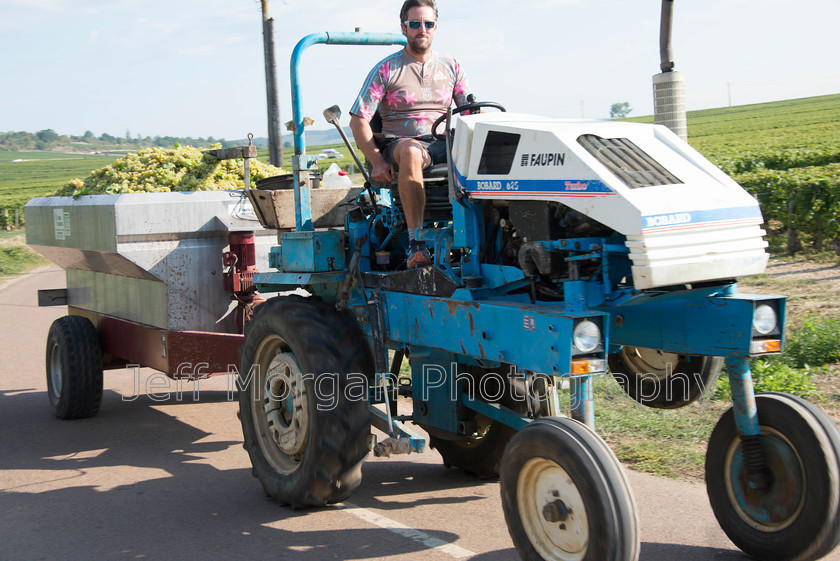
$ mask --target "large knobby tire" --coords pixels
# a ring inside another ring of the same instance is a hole
[[[834,423],[820,410],[801,399],[786,394],[773,393],[756,396],[760,433],[759,440],[766,464],[768,485],[765,489],[755,489],[750,484],[741,441],[737,431],[732,408],[723,415],[710,437],[706,460],[706,480],[708,496],[715,515],[724,531],[734,544],[751,556],[765,560],[809,561],[821,558],[834,548],[840,540],[840,436]]]
[[[619,352],[608,355],[608,361],[612,374],[625,392],[636,401],[648,407],[664,409],[673,409],[683,407],[699,399],[717,380],[723,365],[723,357],[674,354],[655,349],[627,346],[623,346]]]
[[[503,459],[501,475],[502,504],[509,531],[520,557],[526,561],[554,560],[571,561],[634,561],[638,559],[640,544],[639,525],[636,504],[626,476],[617,458],[603,441],[585,425],[571,419],[547,417],[531,422],[511,440]]]
[[[76,419],[94,416],[99,411],[103,392],[103,369],[101,348],[98,333],[90,320],[80,316],[63,316],[53,321],[48,334],[46,348],[46,377],[49,399],[53,413],[60,419]]]
[[[280,503],[296,507],[319,506],[344,500],[361,483],[361,465],[367,453],[370,422],[367,407],[367,377],[374,371],[369,349],[353,320],[316,298],[288,296],[274,298],[259,306],[254,317],[246,326],[244,341],[240,351],[240,418],[243,429],[244,445],[250,457],[255,475],[268,495]]]

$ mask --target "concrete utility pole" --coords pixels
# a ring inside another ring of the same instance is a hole
[[[682,73],[675,71],[671,43],[674,0],[662,0],[660,36],[660,67],[661,73],[653,76],[654,106],[654,116],[656,124],[663,124],[687,141],[687,125],[685,103],[685,82]]]
[[[268,17],[268,0],[261,0],[263,20],[264,49],[267,96],[268,129],[269,141],[269,153],[270,163],[275,166],[281,167],[283,159],[282,152],[282,136],[280,132],[280,114],[277,90],[276,69],[274,49],[273,19]]]

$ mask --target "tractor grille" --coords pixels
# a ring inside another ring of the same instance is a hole
[[[681,184],[682,182],[627,138],[617,138],[607,139],[591,134],[579,136],[577,140],[587,151],[632,189],[651,186]]]

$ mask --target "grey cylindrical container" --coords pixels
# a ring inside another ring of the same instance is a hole
[[[685,103],[685,81],[682,72],[664,72],[653,76],[654,110],[655,123],[665,125],[684,140],[687,140],[687,127]]]

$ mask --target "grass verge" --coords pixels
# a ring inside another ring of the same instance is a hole
[[[45,258],[25,245],[25,235],[19,230],[5,231],[0,232],[0,280],[6,280],[12,277],[17,276],[49,263]]]

